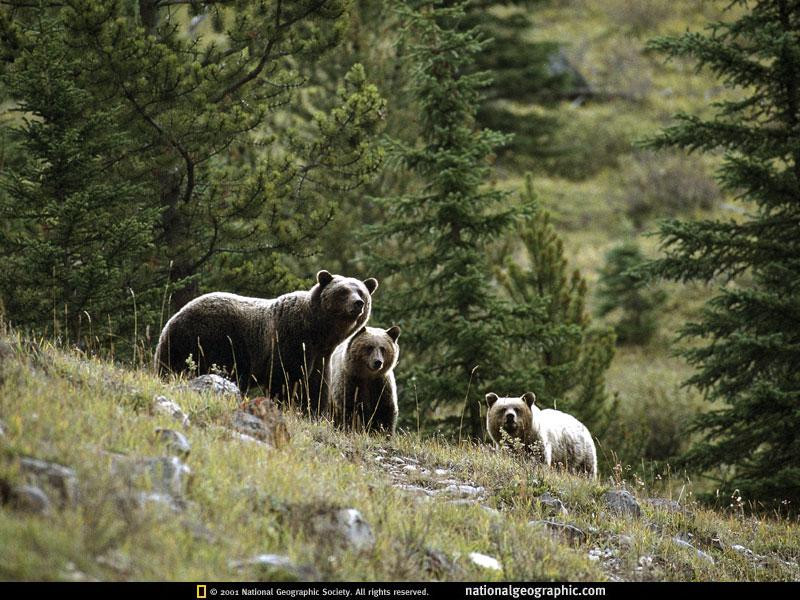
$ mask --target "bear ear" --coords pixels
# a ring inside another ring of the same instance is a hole
[[[531,392],[527,392],[520,398],[526,403],[529,408],[532,407],[536,399],[535,393]]]
[[[317,281],[321,287],[323,287],[330,283],[333,279],[333,275],[326,270],[320,270],[317,274]]]
[[[378,283],[377,279],[373,278],[369,278],[363,282],[370,294],[373,294],[374,292],[378,287]]]
[[[392,326],[392,327],[386,330],[386,332],[393,341],[397,341],[398,338],[401,332],[400,328],[397,326]]]
[[[366,326],[367,325],[363,326],[358,330],[354,333],[352,337],[354,338],[366,332]]]
[[[499,398],[498,395],[494,393],[487,393],[485,396],[486,402],[490,409]]]

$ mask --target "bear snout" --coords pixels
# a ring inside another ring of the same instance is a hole
[[[362,314],[365,304],[365,303],[362,299],[358,298],[353,302],[352,307],[351,314],[356,317],[360,316]]]
[[[376,371],[380,370],[383,366],[383,360],[379,359],[374,359],[372,362],[371,366],[374,371]]]

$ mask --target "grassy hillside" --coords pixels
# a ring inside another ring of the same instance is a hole
[[[140,370],[129,370],[10,335],[0,342],[0,557],[0,579],[86,580],[197,579],[449,580],[795,580],[800,578],[800,526],[782,519],[745,517],[737,507],[717,513],[694,504],[691,484],[650,489],[620,470],[612,478],[593,481],[544,470],[484,446],[454,445],[404,432],[391,440],[338,432],[328,425],[285,415],[290,440],[277,435],[271,445],[234,433],[237,397],[188,390],[181,382],[165,383]],[[637,498],[641,515],[615,513],[604,494],[626,488]],[[164,396],[179,404],[189,419],[184,424],[155,407],[154,398]],[[158,428],[182,432],[192,446],[189,454],[164,443]],[[347,527],[335,523],[341,509],[356,509],[361,514]],[[475,552],[499,560],[499,569],[478,566],[470,557]],[[247,562],[262,554],[278,555],[259,565]]]

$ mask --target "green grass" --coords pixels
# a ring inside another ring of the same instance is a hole
[[[105,580],[267,579],[288,576],[284,572],[233,569],[229,563],[264,553],[284,554],[305,570],[301,576],[332,580],[420,580],[443,579],[488,580],[603,580],[607,578],[673,580],[771,580],[800,578],[798,567],[784,563],[800,559],[800,532],[797,523],[775,518],[749,518],[735,511],[718,513],[695,504],[685,488],[650,490],[628,484],[640,499],[653,493],[682,498],[683,512],[672,514],[643,505],[644,517],[636,519],[612,515],[601,500],[605,490],[620,484],[609,479],[595,481],[546,470],[481,445],[448,443],[404,433],[392,439],[342,433],[329,425],[286,415],[292,442],[278,450],[233,439],[221,429],[236,401],[180,389],[141,370],[130,370],[12,337],[13,354],[0,366],[0,415],[5,433],[0,439],[0,480],[5,488],[24,482],[18,464],[21,455],[51,460],[76,470],[78,499],[46,514],[26,514],[7,503],[0,507],[0,578],[58,580],[78,577]],[[138,509],[118,501],[126,489],[112,470],[112,453],[149,458],[166,454],[153,433],[156,427],[180,428],[173,418],[151,412],[152,397],[166,394],[190,414],[192,425],[184,431],[193,447],[186,461],[192,472],[183,512],[174,513],[152,503]],[[358,552],[340,549],[308,528],[309,515],[326,507],[357,508],[371,526],[376,540],[373,550]],[[526,525],[530,520],[548,518],[536,499],[546,491],[562,500],[570,513],[563,520],[582,529],[588,537],[573,546]],[[393,482],[443,488],[442,478],[485,488],[480,504],[453,505],[442,495],[423,500],[394,486]],[[486,571],[467,560],[471,551],[495,556],[503,565],[503,572]],[[672,542],[672,536],[692,534],[694,545],[715,557],[713,565]],[[736,542],[765,557],[765,566],[758,568],[729,547]],[[444,555],[450,566],[438,570],[431,567],[430,551]],[[590,549],[613,550],[613,560],[590,560]],[[386,467],[398,457],[418,468]],[[446,469],[447,475],[432,474],[435,468]],[[640,559],[651,565],[640,569]]]

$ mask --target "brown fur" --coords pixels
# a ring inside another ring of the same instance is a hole
[[[489,409],[487,413],[487,430],[496,447],[508,446],[512,443],[518,443],[528,452],[532,451],[537,440],[532,428],[532,416],[531,407],[535,398],[532,394],[517,398],[499,398],[495,393],[487,393],[486,399]]]
[[[396,342],[401,330],[396,326],[384,331],[380,328],[364,327],[349,340],[338,347],[332,355],[331,362],[330,400],[334,423],[345,428],[364,429],[368,431],[383,431],[392,436],[395,432],[398,410],[396,386],[393,371],[399,357],[399,347]]]
[[[376,279],[363,281],[319,271],[316,283],[310,290],[287,293],[275,299],[250,298],[221,292],[206,294],[188,303],[169,320],[161,334],[155,356],[155,367],[160,374],[187,370],[187,358],[191,355],[199,373],[207,373],[215,367],[224,370],[236,379],[243,392],[253,385],[260,386],[273,400],[300,404],[306,412],[318,415],[326,413],[327,393],[324,388],[331,355],[335,347],[367,322],[371,309],[371,294],[379,286]]]

